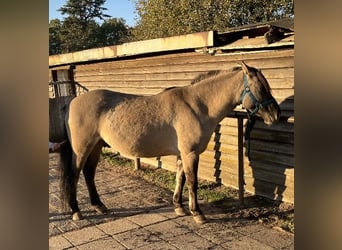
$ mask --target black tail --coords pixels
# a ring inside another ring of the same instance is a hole
[[[65,143],[61,146],[60,151],[60,164],[59,168],[60,178],[60,197],[62,204],[63,211],[67,211],[68,207],[68,203],[70,198],[71,189],[74,188],[73,181],[74,183],[74,172],[73,161],[72,157],[73,153],[71,145],[69,139],[66,139]]]

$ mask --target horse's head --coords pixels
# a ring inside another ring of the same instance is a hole
[[[241,64],[244,74],[243,79],[244,83],[244,89],[241,96],[241,102],[244,108],[246,108],[250,116],[256,115],[261,117],[267,125],[271,125],[271,124],[279,119],[280,115],[280,108],[278,104],[272,95],[270,87],[266,79],[263,75],[260,70],[254,68],[247,65],[242,61]]]

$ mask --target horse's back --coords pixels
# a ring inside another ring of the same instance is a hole
[[[89,106],[97,106],[103,108],[107,106],[112,106],[124,100],[129,99],[136,97],[137,97],[137,95],[127,94],[103,89],[99,89],[97,90],[93,90],[83,94],[73,99],[72,103],[71,101],[72,108],[80,109],[85,108],[89,109]]]

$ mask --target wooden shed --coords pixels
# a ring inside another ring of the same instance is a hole
[[[201,73],[212,70],[223,70],[237,65],[237,61],[244,60],[247,64],[261,69],[270,84],[274,96],[280,105],[282,112],[282,116],[280,122],[269,127],[258,120],[251,134],[251,145],[250,160],[244,155],[242,164],[244,173],[245,190],[262,196],[294,203],[294,31],[293,18],[279,21],[235,28],[222,33],[212,31],[127,43],[119,45],[86,50],[72,53],[49,56],[50,76],[52,70],[61,70],[74,67],[75,81],[90,90],[102,88],[123,92],[146,95],[156,94],[165,88],[172,86],[182,86],[190,84],[191,80]],[[238,146],[238,119],[233,115],[226,118],[218,125],[206,150],[200,157],[199,177],[233,187],[238,188],[238,167],[239,163]],[[140,161],[170,170],[175,171],[176,156],[168,156],[167,157],[143,159]],[[236,111],[245,112],[239,106]],[[247,119],[243,119],[244,126]]]

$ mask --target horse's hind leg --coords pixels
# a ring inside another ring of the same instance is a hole
[[[94,148],[87,160],[83,169],[83,172],[86,182],[89,193],[91,204],[95,209],[97,212],[102,213],[106,213],[108,210],[104,204],[102,202],[99,197],[95,184],[95,178],[96,168],[99,160],[100,154],[103,145],[104,144],[100,141]]]
[[[79,178],[80,170],[82,169],[75,167],[72,174],[69,178],[70,178],[69,185],[70,185],[69,196],[69,205],[72,211],[72,220],[76,221],[79,220],[83,219],[83,217],[78,206],[77,197],[77,185]],[[75,158],[74,157],[73,162],[75,162]],[[74,166],[76,166],[75,163]]]
[[[187,215],[187,214],[183,207],[182,200],[182,193],[185,182],[185,176],[183,167],[182,162],[180,157],[178,155],[177,160],[177,165],[176,182],[176,186],[174,192],[173,199],[173,203],[175,207],[175,213],[178,215],[182,216]]]

